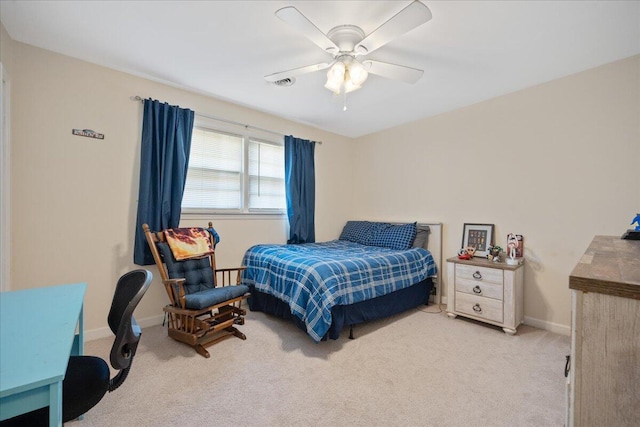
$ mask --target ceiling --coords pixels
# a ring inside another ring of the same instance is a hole
[[[1,0],[0,18],[10,36],[15,40],[108,67],[218,98],[349,137],[357,137],[452,110],[640,53],[640,1],[422,1],[432,11],[433,19],[369,54],[366,58],[423,69],[425,75],[414,85],[371,75],[360,90],[350,93],[347,98],[348,110],[343,112],[343,98],[323,88],[326,78],[324,70],[299,76],[292,87],[279,87],[264,81],[264,75],[331,60],[331,56],[273,14],[278,8],[293,5],[325,33],[336,25],[351,24],[359,26],[368,34],[409,4],[410,0],[382,1],[24,1]]]

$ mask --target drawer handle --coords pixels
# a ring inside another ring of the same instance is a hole
[[[477,280],[482,280],[482,276],[480,272],[478,271],[477,271],[473,273],[473,278]]]
[[[481,313],[482,311],[482,310],[479,304],[476,303],[473,307],[473,310],[478,313]]]
[[[473,292],[476,294],[480,294],[482,293],[481,288],[477,285],[473,288]]]

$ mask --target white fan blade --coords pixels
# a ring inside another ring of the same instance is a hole
[[[275,15],[285,22],[298,30],[315,44],[327,52],[332,53],[337,53],[339,50],[338,46],[333,42],[320,30],[300,12],[294,6],[289,6],[280,9],[275,12]]]
[[[428,7],[419,1],[415,0],[405,8],[388,20],[362,40],[355,48],[355,52],[362,55],[370,53],[394,39],[427,22],[433,17]]]
[[[333,63],[320,63],[285,71],[275,73],[264,77],[267,82],[273,82],[287,78],[293,77],[307,73],[322,70],[327,68]]]
[[[400,80],[412,84],[417,82],[422,76],[425,71],[413,68],[384,62],[370,60],[362,61],[364,67],[369,73],[396,80]]]

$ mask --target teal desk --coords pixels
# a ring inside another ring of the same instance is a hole
[[[0,293],[0,421],[43,407],[50,406],[49,426],[62,426],[62,384],[70,355],[81,355],[83,351],[84,334],[83,315],[83,300],[87,285],[82,283]]]

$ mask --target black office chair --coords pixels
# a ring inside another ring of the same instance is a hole
[[[119,371],[114,378],[110,378],[110,371],[106,362],[101,358],[93,356],[74,356],[70,357],[65,377],[63,381],[63,423],[76,419],[97,404],[105,394],[118,388],[125,380],[129,372],[141,335],[141,330],[133,316],[133,312],[152,282],[152,275],[149,271],[140,269],[125,274],[118,281],[108,317],[108,324],[115,336],[115,340],[110,353],[110,361],[113,368]],[[4,427],[23,426],[48,426],[49,406],[0,422],[0,426]]]

